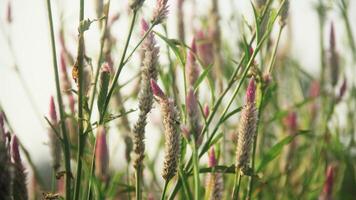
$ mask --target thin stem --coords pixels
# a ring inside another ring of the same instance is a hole
[[[78,142],[77,163],[77,167],[76,178],[74,196],[74,200],[78,200],[79,198],[81,180],[82,168],[82,154],[83,154],[86,137],[84,134],[83,113],[83,95],[84,97],[83,90],[83,70],[84,64],[83,66],[84,58],[84,32],[80,30],[79,33],[78,53],[77,57],[78,77],[78,132]],[[81,25],[80,24],[84,18],[84,0],[80,0],[80,7],[79,26]]]
[[[239,199],[238,198],[238,195],[240,187],[242,176],[239,171],[236,171],[235,174],[234,186],[232,199],[235,200]]]
[[[136,190],[135,192],[136,196],[136,200],[140,200],[142,199],[141,186],[141,180],[142,172],[142,168],[141,164],[139,164],[136,169]]]
[[[347,4],[342,0],[342,3],[343,5],[341,9],[342,16],[344,20],[345,25],[349,42],[352,52],[354,61],[356,61],[356,49],[355,42],[352,31],[350,23],[348,16],[348,4]]]
[[[164,187],[162,192],[161,199],[162,200],[166,199],[165,198],[166,193],[168,186],[169,180],[168,180],[166,181],[165,182]]]
[[[71,199],[71,174],[70,153],[70,146],[67,134],[67,131],[65,123],[65,114],[63,108],[63,103],[61,94],[61,90],[59,80],[58,68],[56,55],[56,50],[54,34],[53,21],[52,17],[51,4],[50,0],[47,0],[47,8],[49,21],[52,51],[53,61],[53,67],[55,79],[57,98],[59,108],[60,118],[60,122],[62,134],[64,145],[64,156],[66,176],[65,187],[65,191],[66,199]]]
[[[199,162],[198,151],[195,140],[193,138],[192,141],[193,161],[194,179],[194,186],[195,190],[194,199],[200,199],[200,188],[199,171]]]

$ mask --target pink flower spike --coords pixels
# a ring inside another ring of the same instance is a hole
[[[153,93],[153,95],[159,98],[165,98],[165,94],[164,93],[158,85],[154,79],[151,79],[150,81],[151,89]]]
[[[14,163],[21,163],[21,159],[19,151],[19,147],[18,140],[15,134],[12,138],[11,151],[12,158]]]
[[[141,21],[141,34],[142,36],[148,31],[149,27],[148,23],[147,22],[147,21],[142,18]]]
[[[95,150],[96,158],[95,162],[96,166],[96,174],[99,178],[103,180],[106,179],[106,178],[108,171],[109,158],[108,149],[106,138],[106,132],[104,127],[103,126],[99,126],[98,129],[97,141]]]
[[[246,102],[249,103],[254,103],[255,99],[256,87],[255,83],[254,78],[251,78],[246,92]]]
[[[197,116],[198,114],[198,103],[195,95],[194,92],[193,88],[191,88],[188,92],[188,93],[186,97],[186,102],[187,112],[188,112],[190,116]]]
[[[203,111],[205,118],[209,118],[208,117],[210,113],[209,105],[207,104],[205,104],[203,110]]]
[[[331,165],[329,167],[328,165],[326,176],[326,180],[323,191],[327,196],[331,196],[332,192],[332,190],[334,179],[334,175],[335,167]]]
[[[53,96],[51,96],[50,99],[49,112],[49,116],[52,123],[56,124],[57,122],[57,116],[55,104]]]
[[[208,157],[209,155],[208,166],[210,167],[214,167],[218,164],[217,163],[215,152],[214,147],[211,147],[210,152],[209,150],[209,154]]]

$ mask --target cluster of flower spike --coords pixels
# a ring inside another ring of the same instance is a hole
[[[153,101],[153,97],[152,92],[150,86],[150,79],[157,80],[157,75],[158,59],[159,49],[156,45],[156,42],[152,33],[149,33],[142,46],[144,53],[144,57],[142,62],[141,73],[141,81],[139,97],[139,109],[140,111],[138,120],[134,126],[133,130],[134,136],[133,143],[134,141],[134,150],[136,157],[134,163],[135,168],[139,167],[142,163],[144,156],[145,147],[144,142],[144,138],[147,115],[152,107]],[[148,25],[146,21],[142,19],[141,24],[142,30],[142,34],[145,34],[148,30]]]
[[[248,86],[246,94],[246,101],[241,113],[239,124],[238,134],[238,138],[236,154],[236,170],[240,170],[244,173],[248,169],[249,165],[249,160],[251,148],[256,130],[257,120],[257,112],[255,102],[255,96],[256,88],[254,79],[251,79]]]
[[[155,81],[155,80],[151,79],[151,88],[154,95],[158,100],[161,107],[161,111],[163,119],[164,130],[165,138],[165,151],[164,164],[163,168],[162,177],[167,181],[174,177],[176,173],[179,159],[180,149],[180,144],[179,121],[179,114],[173,101],[173,100],[168,98],[163,92]]]

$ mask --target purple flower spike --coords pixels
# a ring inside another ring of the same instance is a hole
[[[148,25],[147,21],[142,18],[141,21],[141,35],[144,35],[148,30],[149,29],[149,25]]]
[[[16,163],[21,163],[21,159],[19,151],[19,146],[17,137],[14,135],[12,138],[11,152],[12,158],[15,164]]]
[[[246,92],[246,99],[247,103],[254,103],[255,99],[256,87],[255,82],[253,78],[251,78]]]
[[[51,96],[50,99],[49,112],[49,116],[52,123],[57,123],[57,116],[55,104],[53,96]]]
[[[212,147],[209,152],[209,156],[208,165],[210,167],[214,167],[218,164],[217,163],[215,152],[214,147]]]
[[[165,94],[164,93],[158,85],[154,79],[151,79],[150,81],[151,89],[154,95],[155,96],[159,98],[165,98]]]

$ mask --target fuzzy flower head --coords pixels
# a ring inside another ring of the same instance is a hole
[[[166,181],[174,177],[176,173],[179,159],[180,149],[180,136],[179,129],[180,131],[179,123],[180,119],[179,118],[179,113],[177,109],[173,100],[166,97],[166,96],[155,81],[151,79],[151,88],[154,95],[158,98],[161,108],[161,112],[163,120],[164,131],[165,139],[165,153],[163,169],[162,176]]]
[[[168,0],[157,0],[157,2],[153,15],[152,23],[155,24],[159,24],[163,22],[167,17],[168,13],[168,4],[167,6]]]
[[[257,120],[257,110],[255,104],[255,96],[256,88],[255,84],[254,79],[251,79],[248,86],[246,93],[246,102],[241,112],[239,124],[238,135],[238,139],[236,153],[236,168],[241,170],[244,174],[249,167],[249,161],[251,148],[256,130]]]
[[[201,141],[201,134],[200,115],[198,101],[195,93],[193,88],[190,88],[186,97],[186,108],[188,116],[189,130],[192,133],[189,135],[193,135],[197,145],[200,145]]]
[[[253,78],[251,79],[250,80],[246,93],[246,102],[249,103],[253,103],[255,102],[256,88],[255,82]]]

